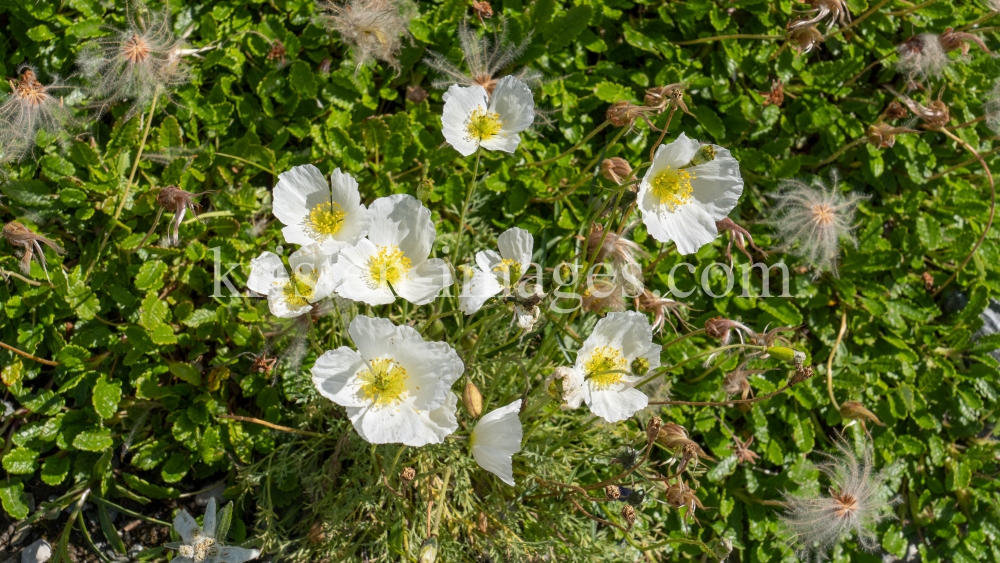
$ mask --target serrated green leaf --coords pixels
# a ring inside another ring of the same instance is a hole
[[[122,395],[121,382],[117,381],[108,381],[106,377],[102,375],[98,380],[94,387],[92,400],[96,412],[104,419],[110,419],[117,413],[118,405]]]
[[[38,466],[37,462],[38,452],[29,448],[23,447],[17,447],[8,452],[3,458],[2,463],[4,470],[12,474],[29,474],[34,473]]]
[[[81,450],[93,452],[99,452],[111,447],[113,443],[110,433],[107,429],[101,429],[99,430],[91,430],[83,431],[74,438],[72,442],[73,446]]]

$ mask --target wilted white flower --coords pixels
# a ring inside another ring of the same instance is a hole
[[[356,245],[342,249],[334,261],[335,290],[343,297],[373,305],[392,303],[395,299],[394,292],[411,303],[422,305],[431,302],[442,289],[452,283],[451,273],[443,259],[429,257],[436,234],[430,211],[411,195],[397,194],[375,200],[370,207],[371,227],[367,238],[362,238]]]
[[[507,67],[520,56],[531,41],[530,33],[518,44],[508,44],[507,39],[507,22],[502,17],[496,31],[495,39],[491,40],[488,34],[481,39],[477,37],[476,30],[463,20],[459,24],[458,35],[464,60],[469,72],[465,73],[441,54],[429,50],[429,58],[424,61],[442,77],[432,83],[434,88],[445,88],[454,85],[470,87],[481,86],[486,90],[488,96],[492,95],[500,79],[497,74]],[[532,88],[540,84],[542,74],[525,66],[512,76]]]
[[[340,168],[333,170],[329,183],[316,166],[302,165],[280,174],[278,184],[274,187],[273,206],[275,216],[287,226],[281,230],[286,243],[303,245],[320,244],[324,251],[332,256],[342,249],[357,244],[360,239],[369,233],[370,222],[369,211],[361,202],[357,181],[349,174],[341,172]]]
[[[806,495],[785,495],[787,511],[782,518],[785,531],[798,546],[797,555],[804,560],[812,559],[819,561],[827,558],[827,552],[844,538],[853,535],[864,550],[873,551],[879,547],[878,537],[873,528],[884,519],[894,517],[891,509],[902,500],[898,498],[887,499],[885,484],[891,472],[891,467],[877,472],[873,469],[872,446],[866,441],[863,454],[860,460],[847,443],[840,439],[836,443],[840,456],[829,456],[829,462],[817,466],[830,480],[829,495],[816,494]]]
[[[472,275],[466,275],[463,281],[462,292],[459,297],[460,309],[466,314],[473,314],[479,310],[487,300],[501,292],[515,292],[522,275],[527,273],[530,266],[533,248],[533,238],[529,232],[523,229],[515,227],[502,233],[498,238],[499,254],[494,250],[479,251],[476,256],[477,268],[470,268]]]
[[[247,283],[248,288],[258,293],[267,295],[271,313],[280,318],[292,318],[301,316],[313,310],[313,304],[331,295],[334,287],[334,279],[329,257],[319,245],[314,244],[294,252],[288,259],[292,274],[288,273],[278,255],[266,251],[251,261],[251,270]]]
[[[57,77],[47,85],[41,83],[34,68],[24,64],[19,70],[19,79],[9,81],[12,92],[0,107],[0,146],[4,147],[4,157],[9,151],[12,160],[25,156],[33,145],[37,132],[43,130],[55,137],[73,122],[71,113],[58,92],[66,88]]]
[[[616,422],[627,419],[648,405],[648,397],[633,386],[650,370],[660,367],[660,346],[652,343],[652,330],[645,314],[630,311],[626,312],[612,312],[598,322],[592,333],[584,342],[578,353],[572,376],[563,379],[564,396],[570,408],[577,408],[581,401],[586,403],[594,414],[609,422]]]
[[[402,38],[410,36],[408,29],[410,20],[419,13],[416,6],[411,0],[350,0],[344,3],[320,2],[317,5],[321,14],[320,19],[327,29],[338,32],[343,43],[352,49],[355,63],[359,68],[375,59],[385,62],[398,72],[400,68],[398,57],[402,48]]]
[[[507,76],[500,80],[492,96],[488,96],[486,89],[481,86],[464,87],[452,85],[443,97],[445,104],[441,120],[445,140],[464,156],[472,155],[479,147],[513,153],[520,142],[519,133],[531,125],[534,119],[534,100],[531,92],[523,82],[511,76]]]
[[[829,188],[819,180],[814,180],[814,187],[797,180],[786,180],[781,183],[781,190],[777,196],[778,204],[771,210],[768,221],[776,230],[776,238],[782,241],[782,249],[804,258],[816,271],[817,276],[824,271],[831,271],[836,277],[841,241],[846,241],[857,247],[857,241],[853,234],[855,210],[859,202],[868,196],[852,193],[844,195],[837,188],[840,179],[835,172],[831,174],[831,184]]]
[[[208,502],[202,526],[185,510],[179,511],[174,520],[174,529],[182,538],[182,542],[172,542],[165,544],[165,548],[177,550],[178,554],[171,561],[177,563],[242,563],[256,558],[261,554],[258,550],[232,546],[225,546],[221,544],[225,538],[216,538],[217,510],[215,498],[211,497]]]
[[[312,370],[313,383],[321,395],[344,407],[358,434],[371,444],[400,443],[412,446],[440,443],[458,427],[456,413],[458,396],[449,389],[464,371],[464,366],[455,350],[446,343],[424,341],[416,330],[408,326],[397,326],[387,319],[358,316],[350,324],[349,333],[358,351],[345,347],[325,352],[316,362]]]
[[[637,204],[649,234],[662,243],[675,241],[678,253],[690,254],[714,240],[718,234],[717,222],[725,218],[738,202],[743,190],[743,181],[740,174],[739,164],[727,149],[714,145],[703,145],[681,133],[676,140],[657,149],[652,165],[642,179],[637,197]]]
[[[473,457],[482,468],[496,475],[509,485],[514,486],[512,463],[512,456],[521,449],[522,433],[522,425],[518,416],[522,402],[520,399],[508,405],[492,411],[484,416],[476,425],[471,434],[469,440]]]
[[[170,5],[157,12],[148,11],[142,2],[133,2],[125,29],[114,29],[111,37],[92,40],[82,46],[77,62],[82,74],[92,83],[92,97],[99,103],[102,110],[118,102],[130,100],[132,104],[126,118],[130,118],[147,106],[158,93],[165,93],[169,88],[187,82],[191,76],[181,64],[181,57],[200,51],[183,49],[183,41],[175,36],[170,25]]]

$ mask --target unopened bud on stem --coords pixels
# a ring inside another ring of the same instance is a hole
[[[481,393],[476,385],[470,380],[468,380],[463,391],[462,397],[463,403],[466,409],[472,417],[477,418],[481,416],[483,408],[483,399]]]

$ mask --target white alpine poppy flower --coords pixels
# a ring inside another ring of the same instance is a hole
[[[578,353],[572,376],[563,378],[564,397],[570,408],[576,408],[584,401],[594,414],[609,422],[617,422],[628,418],[648,405],[648,397],[633,386],[650,370],[660,367],[659,357],[661,346],[652,343],[652,330],[645,315],[638,312],[611,312],[598,322],[592,333],[584,342]]]
[[[360,240],[356,245],[342,249],[333,262],[335,290],[342,297],[375,305],[392,303],[395,299],[393,292],[415,305],[427,304],[435,298],[443,288],[452,284],[451,274],[445,262],[438,258],[428,259],[436,234],[430,210],[423,206],[418,199],[406,194],[396,194],[375,200],[370,206],[371,228],[368,237]]]
[[[320,244],[325,252],[332,255],[341,249],[355,244],[369,232],[369,211],[361,202],[357,181],[350,175],[337,168],[332,172],[329,183],[319,170],[314,165],[301,165],[281,174],[273,194],[273,210],[276,217],[287,226],[281,231],[287,243],[306,246],[315,243]]]
[[[334,279],[329,257],[317,243],[302,248],[292,254],[288,260],[293,274],[289,275],[280,257],[273,253],[266,251],[251,261],[251,270],[247,284],[248,288],[258,293],[267,295],[271,313],[280,318],[294,318],[312,311],[312,304],[324,299],[333,293]]]
[[[458,396],[449,389],[464,371],[464,365],[455,350],[446,343],[425,341],[416,330],[408,326],[397,326],[387,319],[358,316],[350,324],[349,333],[358,350],[343,347],[323,353],[312,369],[313,382],[320,394],[345,408],[358,434],[371,444],[400,443],[415,447],[443,442],[446,436],[457,429],[456,411]]]
[[[714,145],[703,145],[681,133],[676,140],[657,149],[651,166],[642,179],[637,198],[643,221],[650,235],[660,242],[675,242],[679,253],[690,254],[714,240],[719,233],[715,222],[723,220],[736,205],[743,191],[743,181],[740,174],[739,164],[727,149]]]
[[[445,103],[441,120],[445,140],[464,156],[472,155],[479,147],[513,153],[520,142],[519,133],[531,125],[534,119],[534,103],[531,91],[524,83],[511,75],[501,79],[490,97],[483,86],[462,87],[453,84],[442,97]]]
[[[242,563],[256,558],[261,554],[258,550],[232,546],[223,546],[220,542],[226,538],[216,538],[216,525],[217,517],[216,502],[214,498],[209,498],[202,526],[186,511],[182,510],[176,515],[173,525],[174,529],[181,537],[183,541],[179,542],[172,542],[165,544],[165,548],[177,550],[179,554],[170,561],[176,563]]]
[[[518,416],[522,402],[520,399],[508,405],[492,411],[481,418],[473,430],[469,438],[472,455],[480,467],[496,475],[509,485],[514,486],[512,463],[512,456],[521,449],[522,433],[522,426]]]
[[[503,232],[498,238],[499,254],[493,250],[479,251],[476,256],[477,268],[471,268],[471,276],[467,275],[459,299],[460,309],[466,314],[473,314],[479,310],[485,302],[502,291],[514,291],[522,275],[526,273],[530,267],[533,248],[533,238],[528,231],[515,227]]]

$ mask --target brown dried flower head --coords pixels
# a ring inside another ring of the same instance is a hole
[[[625,310],[626,306],[625,298],[626,288],[622,285],[598,278],[593,278],[588,282],[588,286],[584,293],[582,299],[582,304],[585,310],[592,312],[612,311],[621,312]]]
[[[678,509],[686,507],[687,511],[684,517],[685,523],[691,518],[698,522],[697,518],[695,515],[696,508],[705,508],[697,497],[695,491],[688,487],[683,480],[668,486],[665,492],[665,502],[673,508]]]
[[[282,41],[274,38],[271,48],[266,56],[266,60],[271,61],[276,61],[279,68],[283,68],[286,63],[286,49]]]
[[[42,245],[47,246],[58,254],[64,254],[65,250],[53,241],[35,233],[19,222],[13,221],[6,224],[0,233],[6,241],[16,248],[16,252],[21,256],[20,269],[24,275],[30,275],[30,263],[33,257],[37,259],[48,279],[47,267]]]
[[[676,472],[678,476],[693,462],[695,468],[701,458],[711,461],[716,461],[707,454],[697,443],[688,438],[688,432],[684,427],[672,422],[668,422],[661,427],[658,434],[657,441],[665,448],[670,451],[681,460]]]
[[[658,110],[657,113],[662,112],[668,106],[675,110],[679,109],[688,115],[692,115],[684,101],[684,90],[688,88],[690,84],[684,83],[676,83],[664,86],[659,86],[647,89],[644,99],[645,105]]]
[[[408,486],[413,480],[416,476],[416,472],[414,468],[410,467],[405,467],[401,472],[399,477],[403,487]]]
[[[476,30],[463,20],[459,25],[458,32],[463,59],[469,71],[465,72],[441,54],[428,50],[429,57],[424,61],[441,76],[431,84],[434,88],[445,89],[452,85],[465,86],[483,86],[490,96],[502,77],[499,73],[512,64],[524,51],[530,43],[532,34],[528,33],[521,43],[512,44],[507,41],[508,34],[507,21],[501,16],[496,26],[496,32],[486,34],[480,40]],[[524,67],[512,75],[532,89],[541,85],[543,73]]]
[[[612,157],[614,158],[604,159],[601,164],[601,172],[604,177],[618,185],[620,185],[629,177],[632,172],[632,168],[626,160],[620,157]]]
[[[754,331],[742,323],[722,317],[709,318],[705,323],[705,328],[706,334],[710,337],[718,339],[721,346],[725,346],[731,343],[734,334],[740,337],[741,344],[744,340],[744,333],[749,337],[755,335]]]
[[[779,80],[772,80],[772,89],[768,92],[759,93],[767,98],[760,105],[765,106],[773,105],[779,107],[783,104],[784,96],[784,83]]]
[[[884,123],[869,126],[866,133],[866,139],[868,143],[877,148],[891,148],[895,142],[895,135],[911,133],[919,134],[920,131],[905,127],[894,127]]]
[[[472,9],[482,25],[485,23],[482,20],[492,18],[494,13],[491,4],[485,0],[480,1],[478,0],[472,0]]]
[[[903,119],[908,118],[910,114],[904,105],[897,100],[892,100],[886,109],[884,113],[887,119]]]
[[[175,214],[168,227],[167,245],[179,244],[179,227],[183,220],[188,209],[197,217],[196,209],[201,209],[200,204],[194,202],[192,199],[211,192],[208,191],[194,194],[173,186],[168,186],[161,189],[156,197],[157,203],[165,210]]]
[[[957,50],[961,50],[961,56],[967,56],[971,49],[971,43],[977,45],[984,53],[992,53],[981,38],[975,34],[963,32],[956,32],[952,28],[948,28],[939,37],[940,43],[945,52],[951,52]]]
[[[343,3],[328,1],[318,2],[319,20],[328,30],[337,32],[343,43],[351,49],[354,62],[357,68],[370,63],[376,59],[386,63],[398,73],[400,69],[398,58],[402,48],[402,39],[411,37],[409,30],[409,22],[418,12],[415,4],[410,0],[348,0]]]
[[[868,432],[865,421],[870,422],[878,426],[885,426],[877,416],[859,402],[855,401],[846,401],[841,404],[840,411],[842,418],[853,421],[858,421],[867,435]]]
[[[801,21],[789,22],[786,37],[788,42],[800,53],[808,53],[823,42],[824,38],[823,33],[819,31],[815,25],[799,25]]]
[[[690,326],[682,315],[681,309],[687,307],[685,304],[665,297],[661,297],[644,288],[642,294],[635,299],[635,306],[637,310],[644,312],[653,314],[654,320],[651,327],[654,332],[658,331],[662,332],[666,324],[670,324],[676,332],[677,328],[670,316],[673,316],[682,324],[686,326]]]
[[[429,96],[428,92],[420,86],[407,86],[406,93],[406,99],[411,102],[416,103],[423,103]]]
[[[277,361],[277,358],[272,358],[268,359],[265,351],[265,353],[254,359],[251,369],[258,373],[267,375],[271,372]]]
[[[725,232],[729,234],[729,242],[726,249],[725,254],[732,268],[734,261],[731,252],[733,244],[753,263],[753,258],[746,249],[747,241],[753,249],[759,252],[767,259],[768,254],[756,246],[750,233],[744,228],[727,217],[722,220],[716,222],[717,229],[720,233]]]
[[[612,230],[604,231],[603,226],[595,222],[587,239],[587,254],[595,264],[610,259],[616,267],[616,271],[620,273],[624,266],[638,263],[638,259],[648,259],[649,255],[641,246],[626,237],[626,233],[618,234]],[[641,271],[637,274],[642,276]]]
[[[744,361],[734,370],[725,376],[722,389],[730,396],[740,394],[742,399],[746,399],[753,394],[749,381],[749,377],[753,375],[765,373],[770,370],[758,369],[746,369],[747,361]]]
[[[746,442],[741,441],[739,437],[734,435],[733,440],[735,444],[733,451],[734,455],[737,459],[738,463],[746,462],[755,465],[757,459],[759,459],[759,455],[749,449],[754,440],[754,436],[751,435]]]
[[[627,529],[631,530],[637,518],[637,513],[634,507],[629,504],[623,506],[621,513],[621,517],[628,523]]]
[[[943,86],[936,100],[929,101],[926,106],[907,96],[899,93],[887,86],[886,89],[898,97],[912,113],[921,118],[928,127],[933,128],[938,128],[944,126],[950,121],[950,112],[948,107],[942,100],[944,90]]]
[[[610,500],[618,500],[621,496],[621,492],[619,487],[615,485],[608,485],[605,489],[606,498]]]
[[[827,31],[829,32],[835,24],[839,23],[842,26],[849,25],[851,16],[848,5],[845,0],[806,0],[812,9],[805,11],[813,16],[795,22],[789,27],[803,27],[817,25],[824,21],[822,20],[827,20]]]
[[[617,127],[627,127],[631,130],[634,126],[636,119],[643,119],[652,130],[658,131],[651,121],[650,116],[658,113],[657,108],[644,106],[637,106],[628,101],[620,100],[611,105],[606,112],[606,119],[613,125]]]

